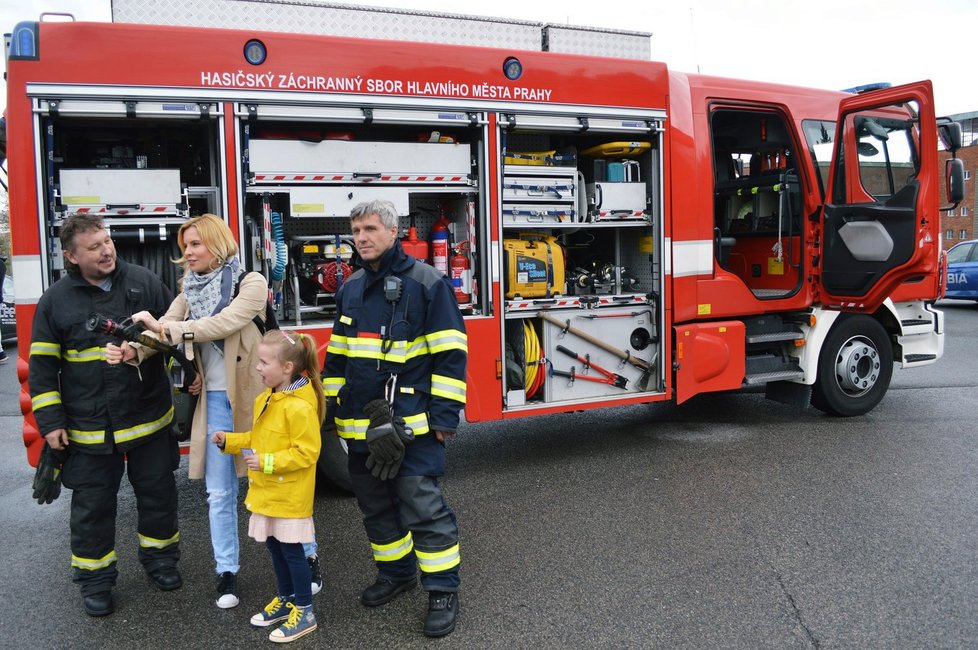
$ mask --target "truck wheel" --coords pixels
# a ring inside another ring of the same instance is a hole
[[[346,441],[336,435],[335,427],[324,423],[321,430],[322,440],[321,452],[317,464],[317,473],[319,478],[327,480],[344,491],[352,492],[352,485],[348,468],[348,451]]]
[[[880,402],[889,386],[893,369],[893,349],[887,333],[880,323],[871,317],[860,315],[852,315],[838,320],[826,339],[818,360],[817,379],[813,388],[811,402],[816,408],[832,415],[845,417],[862,415],[870,411]]]

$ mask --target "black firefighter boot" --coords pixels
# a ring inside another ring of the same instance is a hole
[[[429,606],[423,629],[424,634],[429,637],[441,637],[449,634],[455,629],[456,621],[460,605],[457,593],[432,591],[429,595]]]
[[[83,602],[86,613],[91,616],[96,617],[105,616],[111,614],[114,610],[114,604],[111,590],[92,593],[87,595],[83,595]]]

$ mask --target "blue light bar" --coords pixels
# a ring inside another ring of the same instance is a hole
[[[877,90],[889,88],[893,85],[888,82],[877,82],[875,83],[864,84],[841,90],[843,92],[855,94],[860,94]]]
[[[39,60],[39,43],[38,34],[39,30],[37,22],[20,22],[15,26],[10,43],[10,47],[9,60]]]

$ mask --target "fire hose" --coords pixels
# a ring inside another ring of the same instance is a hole
[[[118,322],[112,320],[98,314],[92,314],[85,323],[88,331],[101,333],[127,341],[140,344],[163,354],[177,362],[183,371],[184,375],[183,386],[179,389],[183,392],[187,392],[191,384],[196,380],[197,372],[193,363],[177,348],[152,337],[144,333],[142,324],[124,321]]]

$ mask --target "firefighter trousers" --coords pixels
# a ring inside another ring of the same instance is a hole
[[[148,574],[166,566],[175,566],[180,557],[177,509],[177,492],[174,472],[179,463],[179,453],[175,437],[168,430],[154,434],[149,440],[124,454],[90,454],[69,448],[69,455],[62,472],[63,484],[72,490],[70,521],[73,580],[80,585],[83,596],[110,590],[117,579],[115,540],[117,497],[123,473],[127,473],[135,495],[138,515],[137,529],[139,545],[138,557]]]
[[[428,476],[398,476],[392,480],[382,481],[372,476],[364,465],[366,454],[350,453],[351,480],[363,518],[365,528],[379,573],[396,581],[412,578],[420,567],[422,587],[428,591],[456,592],[460,584],[459,569],[460,562],[457,521],[454,513],[443,498],[437,478]]]

